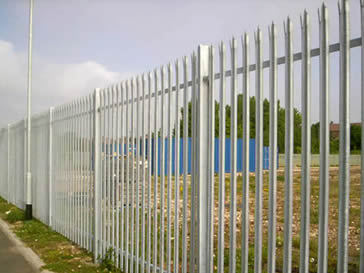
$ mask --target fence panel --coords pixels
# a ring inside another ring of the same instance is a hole
[[[360,198],[357,191],[350,193],[350,48],[362,46],[362,76],[364,70],[362,37],[350,41],[349,14],[349,2],[342,0],[339,9],[340,42],[330,46],[328,36],[328,9],[322,6],[318,24],[320,48],[311,49],[311,26],[308,13],[304,12],[301,21],[301,35],[300,52],[293,53],[293,24],[288,17],[284,26],[284,56],[278,57],[278,28],[273,22],[269,29],[269,60],[263,60],[263,34],[259,28],[255,33],[254,64],[250,63],[250,46],[248,33],[243,35],[241,43],[233,37],[227,50],[223,41],[219,45],[218,54],[213,46],[200,45],[197,52],[179,62],[158,68],[152,73],[141,75],[103,89],[96,89],[93,95],[78,99],[32,118],[31,168],[33,177],[33,200],[34,216],[79,245],[93,252],[95,258],[112,255],[117,266],[125,272],[234,272],[319,271],[355,272],[364,266],[363,210],[364,182],[361,168],[361,185],[355,184],[356,189],[361,186]],[[25,188],[25,125],[23,120],[0,130],[0,195],[20,208],[24,208]],[[329,104],[331,95],[329,85],[329,54],[339,52],[339,100],[340,134],[339,167],[330,168]],[[312,70],[319,75],[320,138],[319,171],[311,165],[311,100],[311,70],[313,57],[321,56],[317,68]],[[300,88],[302,133],[300,154],[294,156],[296,112],[294,108],[294,61],[301,66]],[[279,168],[278,149],[284,149],[285,164]],[[361,214],[361,242],[359,246],[358,222],[355,216]],[[281,91],[284,97],[284,116],[278,100]],[[265,101],[263,83],[267,82],[267,97]],[[284,88],[280,90],[278,80],[284,80]],[[284,65],[284,74],[279,74],[279,65]],[[252,74],[255,78],[255,88],[250,83]],[[294,160],[298,156],[302,163],[299,167]],[[355,210],[353,222],[348,216]],[[284,137],[283,147],[277,147]],[[356,242],[357,248],[349,249]],[[279,135],[283,126],[286,131]]]
[[[52,221],[54,229],[88,250],[93,250],[94,217],[93,208],[94,204],[93,195],[94,186],[93,165],[93,114],[93,101],[90,95],[77,100],[72,103],[54,108],[53,113],[53,123],[52,130],[53,134],[52,143],[52,155],[53,153],[52,166],[53,171],[52,176],[51,201],[52,203]]]
[[[50,121],[49,112],[45,112],[45,113],[32,117],[31,159],[32,185],[32,192],[33,216],[47,224],[49,224],[49,153],[49,131]]]
[[[2,128],[4,129],[0,129],[0,196],[7,200],[11,200],[9,199],[8,182],[8,128]]]
[[[24,119],[14,124],[11,124],[9,128],[9,167],[8,171],[9,181],[8,185],[9,189],[9,201],[16,205],[18,208],[25,209],[25,145],[25,130]]]

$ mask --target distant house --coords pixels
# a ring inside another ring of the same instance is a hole
[[[340,124],[335,123],[331,122],[330,125],[330,136],[333,138],[339,138],[340,126]]]
[[[330,136],[333,138],[339,138],[340,130],[340,124],[331,122],[330,125]],[[351,126],[355,125],[360,126],[361,126],[361,123],[351,123]]]

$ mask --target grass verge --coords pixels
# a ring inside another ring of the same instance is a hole
[[[43,268],[54,272],[63,273],[77,272],[84,273],[121,272],[116,270],[109,258],[101,261],[100,265],[94,265],[92,254],[76,245],[60,234],[52,230],[46,225],[35,219],[29,221],[25,221],[24,216],[24,212],[13,205],[8,203],[2,198],[0,196],[0,218],[9,223],[13,232],[42,259],[45,264]]]

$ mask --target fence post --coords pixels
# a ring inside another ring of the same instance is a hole
[[[10,124],[8,124],[7,133],[8,134],[7,137],[7,202],[10,203]]]
[[[94,194],[94,220],[93,224],[94,228],[94,262],[97,262],[98,255],[99,249],[99,236],[100,224],[99,197],[101,181],[100,162],[101,157],[100,128],[100,115],[101,111],[100,106],[100,91],[97,87],[94,92],[94,113],[93,118],[94,126],[93,130],[94,140],[94,188],[93,186]]]
[[[194,156],[196,157],[195,161],[195,173],[193,173],[195,183],[197,187],[197,206],[195,212],[197,208],[197,217],[195,220],[195,226],[197,229],[197,246],[195,258],[197,258],[197,272],[207,272],[208,266],[208,248],[209,244],[208,239],[208,183],[209,173],[208,169],[209,145],[208,133],[209,125],[209,112],[208,103],[210,94],[209,93],[208,70],[209,72],[209,46],[203,45],[199,45],[198,50],[197,79],[197,96],[192,96],[195,98],[197,125],[195,129],[194,141],[196,150]]]
[[[24,193],[23,198],[23,200],[26,207],[27,198],[26,200],[27,188],[27,174],[26,170],[27,158],[27,119],[25,118],[23,119],[24,127],[24,135],[23,133],[24,138],[23,140],[24,148],[23,153],[24,151],[23,160],[23,164],[24,168],[23,171],[24,175],[23,188]]]
[[[52,196],[53,188],[53,170],[52,166],[53,154],[53,112],[54,108],[52,106],[49,111],[49,141],[48,145],[49,159],[48,165],[49,179],[49,225],[52,229],[52,211],[53,207],[52,204],[53,200]]]

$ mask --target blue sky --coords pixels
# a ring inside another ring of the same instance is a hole
[[[267,27],[274,20],[278,26],[279,55],[283,55],[283,21],[289,14],[294,22],[294,51],[300,51],[300,36],[299,17],[305,7],[311,16],[312,26],[312,47],[318,47],[318,29],[317,10],[321,5],[321,1],[313,0],[269,0],[249,1],[245,0],[205,1],[166,1],[68,0],[59,1],[35,0],[34,17],[34,63],[33,106],[34,112],[44,111],[49,107],[72,100],[72,98],[90,93],[96,87],[103,87],[139,73],[143,73],[186,55],[190,55],[200,43],[217,45],[220,40],[227,42],[234,35],[238,38],[245,31],[249,32],[253,46],[253,33],[258,25],[263,29],[265,41],[264,54],[268,59]],[[6,124],[25,117],[27,56],[28,12],[28,0],[0,0],[0,59],[0,98],[0,124]],[[360,49],[355,49],[352,54],[352,120],[358,122],[360,109],[359,98]],[[330,43],[338,42],[338,30],[337,1],[326,1],[330,14]],[[360,32],[360,7],[359,0],[351,0],[351,38],[357,38]],[[333,110],[338,102],[337,76],[338,70],[338,54],[332,56],[332,96]],[[318,77],[318,68],[312,67],[313,121],[318,119],[317,91]],[[298,62],[295,66],[295,84],[297,91],[295,106],[300,107],[300,71]],[[283,65],[279,70],[279,96],[283,101]],[[337,111],[331,111],[333,120],[337,120]],[[251,93],[254,93],[254,81],[252,76]],[[252,45],[251,50],[251,59],[255,58]],[[311,62],[317,67],[318,59]]]

